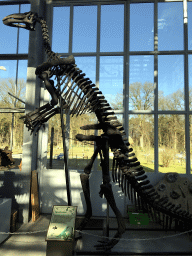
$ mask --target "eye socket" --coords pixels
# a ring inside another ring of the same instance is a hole
[[[28,18],[30,21],[31,17],[31,16],[29,16]]]

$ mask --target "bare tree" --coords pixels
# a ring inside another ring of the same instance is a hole
[[[1,91],[0,98],[0,107],[3,108],[13,108],[14,106],[18,108],[21,107],[25,107],[24,104],[10,96],[8,93],[9,92],[18,97],[22,99],[26,98],[25,97],[25,80],[23,79],[18,79],[17,87],[17,91],[15,93],[15,78],[8,78],[4,79],[0,79],[0,87]],[[1,140],[3,144],[9,145],[10,141],[11,133],[12,125],[11,127],[12,119],[12,115],[14,114],[8,113],[3,113],[1,114],[0,115],[0,123],[1,121],[0,130],[0,134]],[[22,142],[23,134],[23,121],[19,119],[22,115],[23,114],[18,113],[14,115],[13,122],[13,144],[16,146],[21,146]]]
[[[129,93],[130,105],[132,109],[139,110],[150,110],[153,108],[154,104],[154,90],[155,88],[153,83],[149,82],[145,82],[143,85],[139,82],[136,82],[132,84],[131,83]]]

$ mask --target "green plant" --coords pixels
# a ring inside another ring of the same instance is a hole
[[[174,153],[172,149],[165,148],[161,153],[161,156],[163,167],[169,167],[170,164],[173,159],[174,155]]]

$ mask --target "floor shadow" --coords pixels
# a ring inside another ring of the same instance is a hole
[[[3,182],[1,186],[0,187],[0,194],[2,198],[11,198],[12,200],[12,209],[18,210],[19,208],[19,204],[16,202],[15,195],[20,195],[21,193],[21,188],[17,185],[16,187],[14,184],[16,175],[15,172],[13,172],[5,171],[3,175],[2,173],[0,176],[0,181]]]

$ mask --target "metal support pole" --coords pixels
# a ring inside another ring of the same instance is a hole
[[[108,139],[104,139],[104,151],[105,149],[104,156],[104,160],[102,164],[102,172],[104,175],[104,173],[109,175],[109,148]],[[106,220],[106,222],[104,219],[103,231],[103,235],[107,237],[109,237],[109,204],[107,200],[106,199],[107,203]],[[103,179],[104,181],[104,176]]]
[[[54,127],[52,127],[51,130],[51,136],[50,151],[50,157],[49,168],[52,169],[52,165],[53,151],[53,147],[54,133]]]
[[[61,95],[59,99],[60,105],[60,111],[61,125],[63,141],[63,145],[64,161],[64,165],[65,173],[66,183],[67,195],[68,201],[68,205],[71,206],[71,202],[70,191],[69,186],[70,180],[68,172],[67,154],[66,150],[65,139],[64,123],[63,118],[63,111],[62,98]]]

